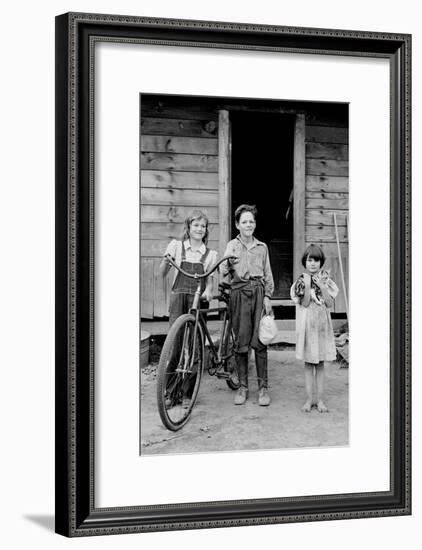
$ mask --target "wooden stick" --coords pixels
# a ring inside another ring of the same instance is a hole
[[[347,318],[349,317],[348,304],[345,281],[344,276],[342,259],[338,232],[337,222],[336,218],[336,214],[334,211],[334,221],[336,237],[337,246],[339,261],[342,284],[345,301]],[[347,225],[347,218],[346,220],[346,227]]]

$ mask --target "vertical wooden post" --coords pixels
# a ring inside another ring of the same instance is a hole
[[[219,253],[222,257],[224,253],[226,245],[230,237],[231,215],[231,195],[230,191],[231,179],[231,142],[229,112],[226,110],[219,110],[218,140],[218,188],[219,198],[218,202],[219,208],[218,212],[219,224]]]
[[[293,177],[294,181],[293,210],[294,237],[294,256],[293,275],[295,280],[299,276],[302,270],[301,257],[305,248],[305,114],[297,114],[296,117],[294,135],[294,173]]]
[[[348,301],[345,281],[341,251],[339,238],[337,222],[336,214],[335,211],[333,215],[334,219],[334,223],[338,255],[340,271],[341,275],[342,287],[344,296],[346,311],[347,319],[349,316],[348,305]],[[346,225],[347,223],[347,215],[346,217]]]

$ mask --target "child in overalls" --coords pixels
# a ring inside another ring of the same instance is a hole
[[[258,382],[258,402],[260,406],[268,406],[270,402],[268,387],[267,347],[259,341],[258,337],[260,320],[264,309],[268,315],[271,311],[271,298],[274,288],[273,278],[267,245],[257,239],[253,235],[256,225],[257,210],[255,206],[247,205],[240,205],[235,212],[235,220],[239,235],[227,244],[225,256],[235,256],[237,260],[231,260],[228,266],[225,261],[220,268],[223,275],[229,275],[231,280],[231,289],[230,306],[235,343],[236,362],[241,386],[235,396],[234,405],[243,405],[248,397],[248,353],[250,348],[254,348]]]
[[[208,238],[208,219],[202,211],[196,209],[185,220],[183,237],[181,241],[173,239],[168,245],[164,256],[170,255],[178,266],[188,273],[197,274],[202,274],[212,269],[217,260],[217,252],[207,248]],[[176,270],[171,293],[169,309],[169,321],[170,327],[180,315],[188,313],[192,305],[197,286],[197,280],[189,278]],[[201,278],[201,308],[207,308],[212,298],[213,283],[211,275],[207,280]],[[160,265],[160,270],[163,277],[167,275],[171,267],[166,257],[164,257]]]
[[[185,220],[183,236],[181,241],[174,239],[168,244],[164,257],[160,265],[160,271],[164,278],[172,266],[165,256],[169,255],[173,258],[175,263],[188,273],[197,273],[201,275],[213,268],[217,261],[217,251],[207,248],[208,238],[208,217],[199,210],[194,210]],[[198,284],[197,280],[188,277],[176,270],[171,293],[169,311],[169,323],[170,327],[181,315],[190,311]],[[212,299],[212,291],[213,287],[212,276],[206,279],[200,279],[201,289],[201,309],[209,308],[209,303]],[[195,383],[187,379],[186,383],[185,394],[182,405],[188,407]],[[172,405],[169,397],[168,406]]]

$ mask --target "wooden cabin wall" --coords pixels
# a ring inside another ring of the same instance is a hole
[[[159,272],[159,265],[168,243],[174,238],[178,239],[182,237],[184,220],[191,210],[197,207],[206,213],[210,222],[210,232],[209,247],[218,248],[218,113],[200,105],[182,104],[175,106],[153,98],[141,98],[141,229],[141,267],[141,317],[148,318],[167,316],[170,290],[173,279],[172,273],[164,281]]]
[[[308,115],[305,120],[305,148],[306,152],[305,185],[305,239],[306,245],[312,243],[320,245],[326,255],[326,267],[331,270],[331,276],[339,288],[339,294],[335,303],[335,313],[346,312],[346,306],[342,284],[334,221],[334,212],[336,214],[342,261],[347,295],[348,297],[348,221],[349,193],[348,130],[347,123],[326,117],[322,119]]]

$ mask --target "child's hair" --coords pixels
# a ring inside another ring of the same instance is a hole
[[[257,214],[257,209],[255,205],[254,205],[243,204],[236,208],[235,213],[235,219],[236,223],[239,223],[241,215],[245,212],[249,212],[253,215],[255,220],[256,220]]]
[[[184,241],[190,238],[190,226],[193,221],[203,219],[206,226],[204,238],[202,239],[206,246],[208,242],[209,232],[208,227],[209,221],[207,216],[200,210],[193,210],[185,220],[184,225],[183,231],[183,235],[182,239]]]
[[[318,246],[314,244],[310,244],[306,249],[302,257],[302,264],[306,269],[306,260],[309,258],[313,259],[316,261],[320,261],[320,267],[324,266],[325,260],[325,255],[322,249]]]

